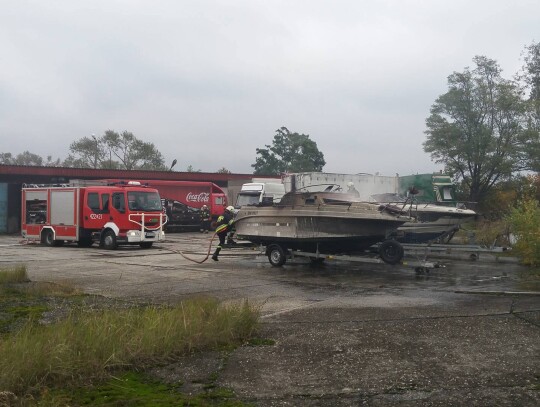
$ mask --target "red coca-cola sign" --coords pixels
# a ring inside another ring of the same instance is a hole
[[[205,192],[197,193],[189,192],[186,196],[186,201],[189,202],[205,202],[205,203],[209,202],[209,193]]]

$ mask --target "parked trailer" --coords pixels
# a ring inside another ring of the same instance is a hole
[[[82,247],[88,247],[96,242],[105,249],[116,249],[118,245],[127,244],[132,245],[136,244],[143,248],[150,248],[153,243],[164,239],[163,227],[166,222],[166,217],[163,213],[159,194],[156,189],[141,186],[137,181],[119,185],[98,185],[88,186],[66,185],[59,186],[25,185],[22,189],[22,237],[31,240],[38,240],[43,244],[50,246],[59,246],[67,242],[75,242]]]
[[[304,258],[309,258],[313,264],[321,264],[326,261],[341,261],[376,264],[386,264],[395,265],[399,264],[413,268],[417,272],[429,272],[430,269],[441,267],[440,263],[417,258],[413,259],[404,257],[403,249],[399,243],[394,241],[385,241],[373,247],[373,251],[369,252],[354,254],[327,254],[317,251],[311,252],[296,250],[289,250],[278,244],[270,244],[267,246],[260,246],[261,253],[267,256],[271,265],[275,267],[280,267],[285,264],[287,260],[293,260],[297,257]]]

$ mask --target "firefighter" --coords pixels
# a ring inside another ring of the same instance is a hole
[[[234,234],[235,236],[236,229],[234,224],[232,224],[228,229],[228,235],[226,240],[226,244],[229,245],[235,245],[238,243],[234,240],[233,239]],[[234,207],[229,205],[230,211],[233,215],[233,219],[235,215]]]
[[[210,228],[210,219],[211,221],[210,211],[207,205],[203,205],[201,208],[200,213],[200,232],[203,233],[207,233]]]
[[[228,206],[225,210],[223,215],[219,216],[217,220],[216,232],[219,238],[219,243],[212,257],[213,261],[218,261],[218,257],[221,250],[225,243],[225,240],[229,231],[231,230],[234,222],[234,206]]]

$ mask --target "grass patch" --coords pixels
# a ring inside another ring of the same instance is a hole
[[[204,407],[208,406],[221,407],[243,407],[248,405],[235,399],[235,394],[229,389],[218,388],[193,396],[181,393],[175,386],[167,385],[148,377],[144,374],[131,371],[110,379],[97,386],[82,387],[48,392],[42,395],[39,406],[77,405],[84,406],[109,406],[166,407],[175,406]]]
[[[26,268],[23,264],[18,266],[9,267],[0,269],[0,284],[2,285],[12,283],[20,283],[29,281]]]
[[[80,291],[69,284],[59,284],[47,282],[32,282],[28,279],[26,266],[15,266],[17,267],[0,268],[0,334],[4,334],[18,330],[29,321],[38,321],[50,308],[50,298],[74,298],[74,296],[80,295]]]
[[[104,306],[96,304],[97,297],[81,295],[76,288],[61,284],[28,282],[26,267],[1,269],[0,300],[0,405],[5,392],[11,392],[18,397],[17,406],[92,405],[128,406],[137,405],[241,406],[230,390],[217,388],[212,384],[199,396],[185,396],[174,387],[150,380],[141,373],[147,368],[165,363],[173,362],[179,357],[196,351],[232,349],[248,342],[257,327],[260,309],[244,301],[224,305],[213,299],[205,298],[192,299],[173,306],[144,306],[121,303],[103,298]],[[61,310],[60,315],[43,323],[44,314],[57,313]]]
[[[191,352],[243,344],[256,328],[258,312],[246,302],[224,306],[211,299],[198,299],[184,302],[174,307],[159,307],[155,306],[122,310],[109,310],[94,312],[74,311],[64,320],[48,326],[42,326],[29,322],[17,333],[0,342],[0,371],[4,372],[0,379],[0,388],[19,394],[36,389],[44,385],[55,387],[88,380],[103,380],[115,372],[130,369],[139,369],[172,360],[177,357]]]

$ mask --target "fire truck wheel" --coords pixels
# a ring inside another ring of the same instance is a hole
[[[42,232],[41,243],[47,246],[59,246],[63,245],[64,241],[62,240],[54,240],[54,234],[52,230],[48,229]]]
[[[109,250],[113,250],[117,248],[117,241],[115,233],[111,230],[109,230],[104,233],[102,240],[102,245],[104,249]]]
[[[154,242],[142,242],[139,244],[141,248],[146,249],[148,249],[152,247],[153,243]]]

